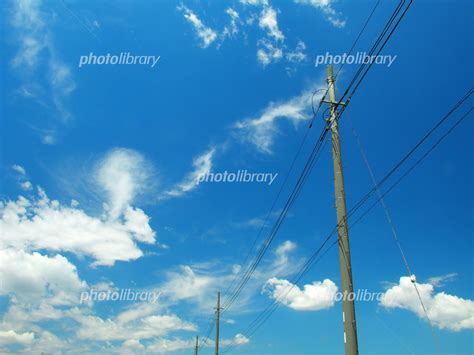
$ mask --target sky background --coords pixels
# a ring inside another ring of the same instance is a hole
[[[346,54],[374,6],[376,1],[321,0],[161,1],[5,1],[2,7],[0,170],[0,349],[5,352],[191,353],[195,335],[204,336],[214,311],[217,291],[224,292],[234,278],[241,278],[247,253],[255,255],[290,192],[324,123],[319,114],[293,171],[256,245],[252,246],[311,120],[311,96],[315,90],[325,88],[325,66],[314,67],[317,54]],[[347,205],[350,209],[373,186],[348,121],[352,120],[376,177],[381,178],[471,87],[473,80],[473,5],[472,1],[416,0],[381,54],[397,56],[392,66],[374,65],[340,122]],[[471,354],[473,350],[474,306],[473,297],[473,118],[471,113],[385,200],[427,307],[444,354]],[[242,345],[228,353],[261,354],[343,354],[341,302],[323,302],[320,296],[341,287],[337,248],[332,248],[303,278],[266,323],[251,338],[244,330],[298,271],[303,261],[314,252],[336,224],[331,152],[327,143],[307,182],[276,237],[241,296],[222,317],[221,345]],[[436,354],[429,323],[425,320],[380,205],[350,231],[354,288],[384,293],[382,301],[355,302],[361,354]],[[81,293],[94,289],[160,292],[158,302],[80,302]],[[278,174],[274,183],[195,183],[199,174],[242,171]],[[78,65],[81,56],[124,53],[161,57],[156,66],[138,65]],[[382,0],[354,52],[368,51],[398,2]],[[412,163],[473,104],[471,97],[411,159]],[[347,85],[359,66],[345,65],[336,80],[338,96]],[[213,334],[200,353],[213,354]]]

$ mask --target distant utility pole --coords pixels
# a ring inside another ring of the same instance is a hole
[[[353,288],[350,249],[348,234],[345,194],[339,134],[337,111],[338,102],[336,99],[335,82],[332,65],[327,65],[327,77],[329,97],[329,101],[324,101],[330,104],[330,117],[329,122],[332,134],[332,148],[335,188],[336,205],[338,226],[339,256],[341,279],[341,286],[343,293],[343,317],[344,333],[345,355],[358,355],[358,346],[355,313],[355,308],[353,298],[347,296],[353,294]],[[344,103],[339,104],[344,105]]]
[[[218,292],[217,298],[216,317],[216,331],[215,350],[215,355],[218,355],[219,353],[219,328],[220,316],[220,312],[222,308],[220,306],[220,292]]]
[[[195,350],[194,354],[197,355],[198,355],[199,342],[199,338],[200,337],[196,336],[195,346]]]

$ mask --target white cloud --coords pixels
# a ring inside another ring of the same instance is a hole
[[[291,284],[289,281],[282,279],[272,278],[267,281],[263,289],[263,292],[268,294],[270,298],[292,309],[302,311],[309,311],[327,309],[333,306],[335,302],[335,296],[338,289],[334,282],[326,278],[323,282],[316,281],[311,284],[304,285],[303,291],[296,285]]]
[[[230,276],[221,276],[211,273],[195,270],[190,266],[184,265],[177,271],[167,272],[167,280],[159,289],[163,297],[174,303],[182,301],[197,303],[200,309],[207,309],[212,305],[219,286]]]
[[[205,26],[195,13],[184,5],[179,5],[178,10],[182,11],[186,20],[192,25],[197,35],[201,41],[201,47],[206,48],[213,42],[217,39],[217,34],[212,28]]]
[[[427,284],[416,283],[431,322],[440,329],[447,329],[457,331],[474,328],[474,301],[442,292],[436,293],[432,284],[426,283]],[[424,313],[418,298],[417,294],[410,277],[401,277],[398,285],[392,287],[385,292],[381,299],[380,303],[383,307],[390,308],[399,308],[408,310],[414,313],[420,318],[425,319]]]
[[[335,27],[340,28],[345,27],[346,21],[341,19],[341,15],[332,7],[333,0],[294,0],[295,3],[300,4],[309,5],[321,10],[326,17],[327,20]]]
[[[19,344],[20,344],[24,345],[29,344],[34,341],[35,336],[33,332],[30,332],[18,333],[13,330],[9,330],[7,331],[0,331],[0,345]]]
[[[73,79],[70,67],[65,64],[55,55],[51,53],[51,57],[49,61],[49,83],[51,90],[52,100],[57,110],[62,121],[67,122],[72,118],[72,114],[68,110],[64,102],[67,97],[75,90],[76,86],[75,82]],[[43,142],[46,144],[55,144],[55,139],[54,135],[47,135],[43,137]]]
[[[16,201],[6,201],[0,208],[0,233],[2,237],[0,244],[2,248],[11,247],[20,250],[31,250],[46,249],[56,251],[67,251],[80,255],[85,255],[95,258],[95,265],[113,265],[117,260],[124,261],[137,259],[143,255],[142,251],[136,246],[135,241],[154,243],[154,233],[148,225],[148,219],[141,210],[128,207],[124,221],[118,220],[109,220],[91,216],[81,209],[61,205],[58,201],[49,199],[44,191],[39,189],[38,196],[28,199],[21,197]],[[138,222],[143,224],[138,226]]]
[[[146,350],[145,349],[144,345],[141,344],[139,340],[135,339],[128,339],[130,340],[126,340],[123,344],[123,349],[126,350],[130,351],[131,350],[134,352],[139,350],[140,351]]]
[[[26,175],[26,171],[23,166],[17,165],[16,164],[12,166],[12,169],[19,174],[23,176]]]
[[[261,153],[272,154],[272,148],[275,137],[279,132],[277,125],[277,119],[287,119],[296,126],[300,122],[305,121],[311,118],[310,108],[312,91],[304,91],[298,96],[294,97],[282,102],[270,102],[259,116],[250,118],[237,122],[235,127],[242,140],[251,142]]]
[[[137,195],[146,192],[151,184],[152,170],[151,164],[138,152],[130,149],[116,148],[107,153],[103,159],[97,164],[95,176],[98,183],[101,187],[108,195],[108,201],[110,209],[110,217],[113,219],[117,218],[134,200]]]
[[[268,5],[268,0],[238,0],[244,5],[250,5],[255,6],[264,5]]]
[[[33,187],[31,182],[29,181],[25,181],[20,183],[20,187],[25,191],[31,191]]]
[[[177,338],[178,339],[161,339],[152,343],[147,347],[147,351],[150,351],[156,353],[168,354],[168,353],[180,350],[186,350],[193,349],[195,345],[195,340],[191,339],[185,340]],[[201,345],[203,341],[201,338]]]
[[[237,345],[241,345],[248,344],[250,341],[250,339],[241,334],[236,334],[233,340],[233,343]]]
[[[234,36],[239,32],[237,23],[238,23],[240,19],[238,13],[235,9],[228,7],[225,12],[230,18],[230,24],[223,29],[222,35],[224,38],[227,37],[232,37]]]
[[[19,32],[19,39],[20,49],[19,51],[13,60],[13,67],[20,68],[25,66],[30,70],[38,65],[40,52],[48,45],[48,40],[44,30],[45,24],[40,12],[41,1],[18,0],[14,2],[14,15],[11,23]]]
[[[27,303],[32,304],[39,300],[43,301],[47,298],[50,304],[61,305],[65,305],[76,304],[79,298],[79,292],[87,286],[86,283],[80,280],[75,266],[70,263],[66,258],[60,255],[49,257],[35,252],[31,254],[25,252],[12,249],[4,249],[0,251],[0,259],[3,261],[0,264],[0,295],[7,295],[14,294],[16,300]]]
[[[153,244],[155,241],[155,232],[151,228],[149,224],[151,218],[145,214],[143,210],[129,206],[128,206],[124,213],[124,225],[129,232],[133,234],[134,238],[138,241]]]
[[[161,302],[168,302],[172,305],[183,301],[196,305],[196,311],[206,314],[214,305],[217,292],[222,289],[222,285],[230,285],[235,279],[240,280],[240,273],[247,271],[247,265],[245,269],[238,267],[236,270],[235,265],[223,267],[220,263],[209,263],[205,265],[182,265],[177,271],[171,271],[166,273],[166,281],[155,290],[161,293]],[[236,302],[233,305],[230,312],[234,312],[241,313],[249,310],[249,305],[255,297],[255,294],[260,291],[262,287],[269,278],[278,275],[286,276],[292,273],[299,267],[299,263],[294,259],[290,259],[290,255],[297,246],[291,241],[285,241],[276,247],[271,259],[262,263],[260,267],[256,270]]]
[[[435,287],[441,287],[445,285],[445,284],[454,280],[458,275],[457,273],[448,273],[448,274],[429,278],[427,282]]]
[[[296,47],[294,51],[286,53],[286,58],[289,62],[298,63],[304,61],[307,57],[304,51],[306,49],[306,45],[303,41],[299,40]]]
[[[272,43],[265,39],[263,39],[258,42],[259,48],[257,51],[257,59],[264,67],[272,63],[278,62],[283,56],[283,50]]]
[[[261,12],[259,20],[259,27],[267,31],[267,35],[278,41],[283,41],[284,37],[283,33],[279,30],[277,19],[277,14],[275,10],[271,7],[265,6]]]
[[[212,168],[214,155],[216,151],[216,147],[213,147],[208,150],[194,159],[193,162],[193,170],[185,176],[183,180],[170,189],[164,192],[163,198],[175,197],[179,197],[193,190],[198,186],[197,182],[199,177],[206,174],[210,172]]]
[[[276,259],[275,261],[276,265],[287,265],[289,261],[289,253],[290,253],[296,249],[296,245],[293,241],[288,240],[286,241],[285,241],[277,247],[276,252],[275,250]]]
[[[77,333],[78,339],[89,339],[97,341],[106,341],[136,339],[150,339],[155,337],[167,335],[172,332],[181,331],[196,331],[197,327],[192,323],[184,321],[174,314],[158,315],[152,314],[132,321],[126,322],[120,322],[115,319],[104,319],[94,316],[83,316],[76,319],[81,323],[81,327]]]
[[[74,318],[80,325],[76,333],[77,339],[88,339],[96,341],[127,341],[123,345],[129,347],[140,347],[140,340],[153,339],[157,337],[162,337],[174,332],[183,331],[189,331],[194,332],[198,329],[195,324],[183,320],[176,315],[168,312],[162,314],[163,305],[156,303],[145,303],[141,304],[135,304],[120,313],[115,317],[104,319],[97,316],[80,314],[76,314]]]
[[[22,190],[27,191],[31,191],[33,186],[31,182],[27,180],[26,179],[26,171],[23,166],[18,165],[14,164],[16,165],[12,165],[11,169],[17,173],[17,181],[19,184]]]
[[[145,348],[147,350],[156,353],[164,354],[168,354],[175,351],[193,349],[195,345],[195,339],[189,339],[185,340],[180,338],[168,339],[162,338],[157,341],[153,342]],[[220,345],[224,347],[232,345],[243,345],[248,344],[250,340],[241,334],[237,334],[231,339],[220,339]],[[200,338],[200,347],[214,348],[215,344],[213,340],[208,338]]]

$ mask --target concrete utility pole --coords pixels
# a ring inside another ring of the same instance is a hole
[[[355,313],[355,308],[353,298],[347,296],[353,293],[353,287],[351,263],[350,251],[347,222],[346,205],[343,174],[337,115],[337,104],[335,86],[335,82],[332,65],[327,65],[327,76],[329,97],[330,109],[330,117],[329,122],[332,134],[332,148],[335,188],[336,205],[338,226],[339,256],[341,279],[341,286],[343,293],[343,317],[344,333],[345,355],[358,355],[358,346]]]
[[[197,355],[198,355],[199,343],[198,336],[196,336],[195,349],[195,350],[194,354]]]
[[[220,304],[220,292],[218,292],[217,302],[216,313],[216,331],[215,350],[215,355],[218,355],[219,353],[219,331],[220,313],[221,309]]]

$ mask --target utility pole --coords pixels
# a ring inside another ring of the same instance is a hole
[[[343,310],[344,339],[345,355],[358,355],[358,346],[355,313],[354,298],[348,296],[353,294],[353,287],[351,263],[350,250],[348,232],[345,194],[339,135],[337,111],[338,102],[336,99],[335,82],[332,65],[327,65],[327,77],[329,97],[329,101],[323,101],[330,104],[330,117],[329,122],[332,134],[332,148],[334,175],[336,204],[338,226],[339,256],[341,279],[341,286],[343,293],[343,300],[342,298]],[[343,102],[338,104],[344,105]]]
[[[196,336],[195,349],[195,350],[194,354],[197,355],[198,355],[199,343],[199,338],[200,337]]]
[[[219,353],[219,331],[220,313],[221,309],[220,304],[220,292],[218,292],[217,297],[216,317],[216,331],[215,350],[215,355],[218,355]]]

